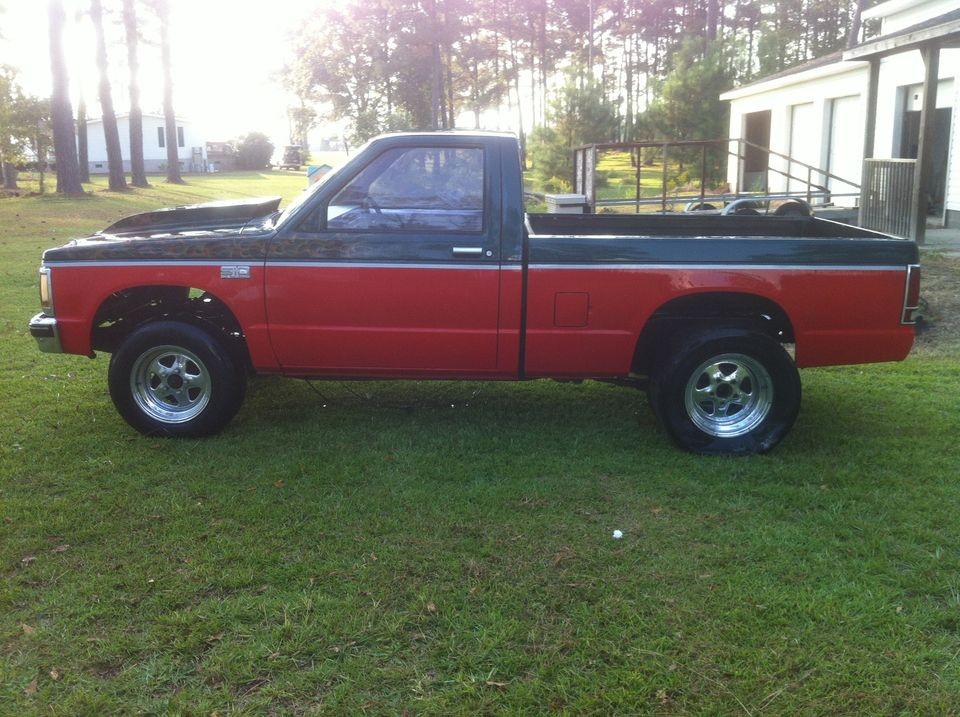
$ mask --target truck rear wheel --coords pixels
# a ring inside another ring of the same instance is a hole
[[[242,403],[245,391],[245,376],[230,353],[209,332],[192,325],[175,321],[161,321],[147,324],[133,331],[121,344],[111,358],[108,379],[110,395],[119,413],[130,425],[143,434],[182,437],[199,437],[219,432],[234,416]]]
[[[747,454],[768,452],[789,432],[799,411],[801,388],[798,371],[792,359],[778,342],[761,333],[740,329],[717,329],[698,332],[678,342],[668,349],[651,379],[649,393],[652,406],[661,423],[674,441],[684,449],[700,454]]]

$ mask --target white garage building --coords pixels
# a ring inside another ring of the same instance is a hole
[[[960,226],[960,13],[955,0],[889,0],[863,12],[864,21],[880,21],[880,34],[855,48],[825,57],[720,95],[730,106],[730,137],[771,149],[770,153],[749,146],[739,157],[732,156],[728,165],[728,182],[743,191],[805,192],[808,180],[829,190],[829,201],[838,206],[857,206],[860,201],[865,156],[895,160],[918,158],[925,62],[918,47],[937,45],[938,65],[935,107],[931,120],[930,169],[925,202],[932,218],[951,226]],[[865,131],[869,132],[871,61],[878,67],[875,95],[875,118],[873,146],[865,146]],[[914,163],[902,163],[912,172]]]

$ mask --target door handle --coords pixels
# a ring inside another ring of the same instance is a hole
[[[456,247],[452,247],[452,253],[456,256],[481,256],[484,250],[480,247]]]

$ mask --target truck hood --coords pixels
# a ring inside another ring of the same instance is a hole
[[[243,261],[262,260],[265,256],[267,237],[272,233],[272,223],[268,218],[277,211],[281,197],[269,197],[244,200],[222,201],[157,210],[129,216],[90,236],[73,240],[64,246],[47,250],[42,257],[45,263],[82,261],[233,260]]]
[[[242,200],[230,200],[166,208],[133,215],[122,219],[97,233],[103,235],[143,235],[161,232],[172,233],[221,229],[231,227],[241,227],[253,219],[268,216],[276,212],[281,201],[281,197],[267,197]]]

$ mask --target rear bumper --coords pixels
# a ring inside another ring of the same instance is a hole
[[[52,353],[63,353],[63,348],[61,343],[56,318],[41,313],[36,315],[30,320],[29,325],[30,334],[36,341],[41,352]]]

